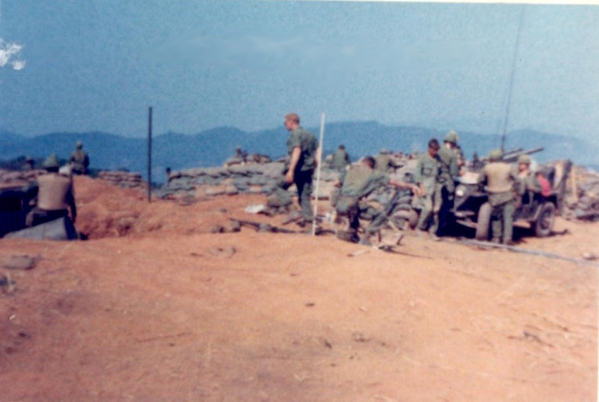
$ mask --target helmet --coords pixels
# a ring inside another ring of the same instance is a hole
[[[456,131],[452,130],[451,130],[445,135],[444,140],[444,142],[447,142],[452,143],[457,145],[458,139],[458,134]]]
[[[83,147],[83,143],[81,141],[77,141],[76,146],[77,149],[82,149]]]
[[[60,167],[58,159],[56,155],[57,154],[51,154],[44,162],[42,166],[44,167],[42,168],[58,168]]]
[[[380,152],[380,154],[387,154],[387,150],[386,148],[382,148]]]
[[[497,161],[501,160],[503,156],[503,152],[499,149],[493,149],[489,154],[489,160],[492,161]]]
[[[522,164],[529,165],[531,164],[531,159],[529,155],[520,155],[518,159],[518,164]]]

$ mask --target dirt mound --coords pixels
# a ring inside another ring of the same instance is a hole
[[[263,196],[232,197],[220,198],[196,198],[187,200],[183,199],[178,202],[153,199],[151,203],[147,202],[147,194],[141,189],[124,189],[100,180],[96,180],[79,175],[75,180],[75,188],[78,211],[77,229],[91,239],[111,237],[154,235],[209,233],[215,225],[229,226],[231,216],[242,214],[248,203],[260,203],[265,201]]]

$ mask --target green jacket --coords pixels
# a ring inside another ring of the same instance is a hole
[[[453,193],[455,189],[455,182],[459,176],[458,159],[458,153],[454,150],[442,146],[437,153],[437,159],[439,163],[439,173],[437,177],[437,183],[441,184],[446,187],[449,192]]]
[[[376,189],[389,183],[390,177],[386,173],[382,172],[362,166],[354,166],[341,174],[340,178],[341,184],[342,182],[341,194],[359,199],[369,195]]]
[[[340,149],[338,149],[333,153],[332,166],[335,169],[342,169],[344,168],[351,163],[351,161],[349,155],[346,150]]]
[[[314,135],[300,127],[298,127],[290,132],[287,142],[288,151],[290,156],[292,153],[294,148],[299,147],[301,148],[301,155],[295,170],[298,172],[304,172],[314,170],[315,166],[315,161],[316,151],[318,147],[318,143]]]
[[[439,162],[436,158],[432,158],[427,152],[419,156],[417,162],[414,176],[414,180],[417,185],[422,184],[428,195],[433,195],[439,173]]]

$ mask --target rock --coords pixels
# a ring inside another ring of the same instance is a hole
[[[36,265],[40,258],[40,256],[30,257],[32,256],[25,255],[21,256],[13,256],[4,261],[2,265],[4,268],[11,269],[15,269],[26,270],[33,269]]]

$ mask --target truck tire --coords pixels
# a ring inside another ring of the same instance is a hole
[[[552,232],[553,224],[555,219],[556,209],[554,204],[550,202],[545,202],[547,203],[542,204],[538,219],[534,224],[534,231],[536,237],[546,237]]]
[[[492,206],[487,202],[480,207],[478,214],[476,229],[475,238],[477,240],[488,240],[489,238],[491,216],[492,212]]]

